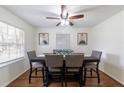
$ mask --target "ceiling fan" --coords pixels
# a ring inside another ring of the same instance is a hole
[[[51,19],[60,20],[60,22],[56,24],[56,26],[63,25],[61,26],[66,25],[74,26],[73,25],[75,24],[70,21],[74,19],[79,19],[84,17],[84,14],[75,15],[73,16],[69,16],[69,14],[66,8],[66,5],[61,5],[61,13],[59,17],[46,17],[46,19]]]

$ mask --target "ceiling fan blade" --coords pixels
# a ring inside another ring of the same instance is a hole
[[[60,21],[56,26],[58,26],[62,23]]]
[[[79,19],[84,17],[83,13],[82,15],[78,15],[70,16],[69,19]]]
[[[69,22],[69,25],[71,26],[75,25],[71,22]]]
[[[57,17],[46,17],[46,19],[57,19],[57,20],[61,18]]]

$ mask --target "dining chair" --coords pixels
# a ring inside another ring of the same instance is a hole
[[[42,71],[43,84],[44,82],[44,71],[45,59],[42,57],[38,57],[37,58],[36,53],[33,49],[33,51],[28,51],[27,54],[29,59],[30,67],[29,79],[29,83],[31,83],[31,78],[41,78],[41,76],[37,76],[37,71]],[[33,75],[32,77],[32,74],[35,70],[35,76]]]
[[[99,69],[99,65],[102,53],[102,51],[93,50],[91,56],[88,56],[84,57],[85,69],[87,71],[85,71],[87,75],[88,70],[89,72],[90,70],[90,77],[86,75],[85,80],[87,78],[98,78],[98,83],[100,83],[100,78]],[[92,71],[96,72],[97,76],[98,77],[93,77],[92,75]]]
[[[80,86],[84,85],[85,82],[82,81],[84,81],[83,72],[83,66],[84,54],[82,53],[79,54],[77,53],[73,54],[70,54],[65,56],[65,72],[64,76],[65,74],[64,80],[65,78],[65,84],[67,87],[67,81],[72,79],[76,79],[80,81],[79,82]]]
[[[46,81],[45,85],[48,86],[51,81],[53,81],[53,78],[55,80],[59,79],[61,82],[62,87],[63,85],[63,72],[64,74],[63,67],[63,55],[51,54],[46,54],[45,57],[45,61],[46,65],[45,70],[46,68],[46,75],[45,73],[46,77],[45,75],[45,81]]]

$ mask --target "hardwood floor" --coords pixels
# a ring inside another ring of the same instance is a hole
[[[86,81],[86,86],[83,87],[122,87],[122,85],[118,83],[118,82],[107,76],[107,75],[100,71],[100,73],[101,81],[99,85],[97,82],[97,78],[87,78]],[[18,78],[8,85],[8,87],[43,87],[42,79],[40,78],[32,78],[31,83],[31,84],[28,83],[28,79],[29,73],[28,71],[26,72]],[[67,85],[69,87],[79,87],[79,83],[77,82],[68,82]],[[59,82],[53,82],[48,86],[51,87],[61,87],[61,83]],[[41,72],[38,72],[38,75],[41,75]],[[92,74],[95,75],[95,73]]]

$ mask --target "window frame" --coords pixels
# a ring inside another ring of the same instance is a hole
[[[22,36],[21,41],[23,43],[18,42],[20,43],[16,42],[15,45],[16,47],[19,43],[22,45],[20,45],[22,48],[22,52],[20,47],[19,50],[18,54],[21,50],[22,54],[21,53],[17,56],[12,57],[14,58],[9,58],[8,56],[7,60],[5,60],[3,59],[0,63],[1,64],[5,63],[9,63],[10,62],[11,64],[11,61],[22,59],[24,59],[25,55],[25,31],[22,29],[18,27],[5,22],[0,20],[0,23],[7,25],[6,30],[7,28],[7,35],[8,33],[9,29],[8,31],[9,27],[9,26],[14,28],[15,32],[16,33],[18,32],[17,29],[22,32],[18,35],[22,34],[21,35],[21,38]],[[1,25],[0,27],[1,32],[2,30]],[[14,38],[17,39],[17,38],[18,37]],[[10,54],[7,55],[10,56]],[[15,33],[15,37],[16,35]],[[3,34],[3,33],[2,32],[2,34]],[[8,45],[7,44],[7,46],[8,46]],[[10,51],[9,50],[9,52],[10,52]]]

